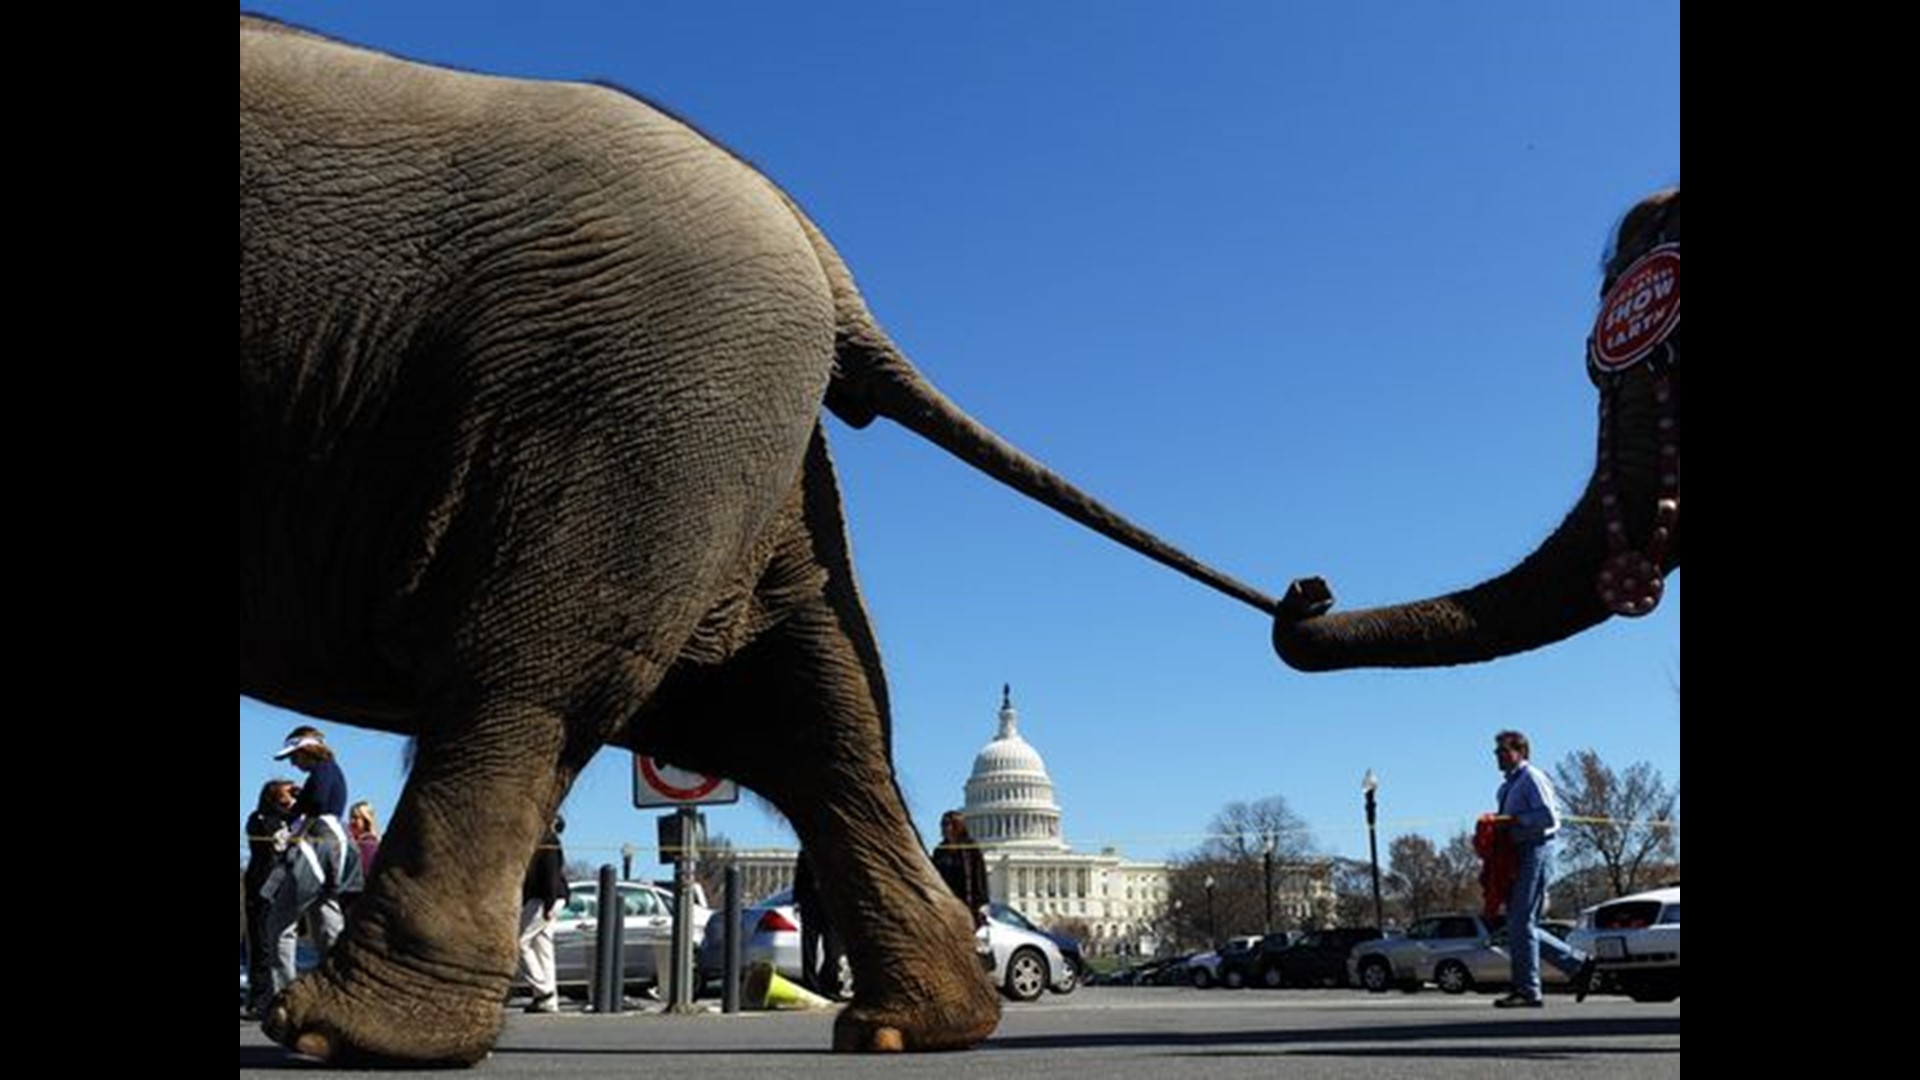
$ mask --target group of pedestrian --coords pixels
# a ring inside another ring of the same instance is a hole
[[[248,1013],[256,1016],[296,978],[298,925],[306,918],[316,950],[323,957],[344,930],[346,913],[360,894],[380,840],[373,808],[363,801],[348,809],[348,781],[321,731],[307,724],[292,730],[274,756],[306,774],[304,784],[280,776],[266,781],[246,825],[250,859],[242,881],[246,921],[249,979]]]
[[[304,917],[320,959],[337,942],[375,864],[380,838],[375,810],[365,800],[348,805],[347,778],[321,730],[303,724],[289,732],[273,759],[284,760],[307,775],[304,785],[280,776],[266,781],[245,826],[250,856],[242,880],[243,920],[248,961],[248,1016],[260,1018],[273,998],[296,979],[299,926]],[[523,882],[520,945],[521,968],[534,992],[528,1012],[558,1012],[553,927],[569,896],[559,835],[565,821],[556,814],[531,862]]]

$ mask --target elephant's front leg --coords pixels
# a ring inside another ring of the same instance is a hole
[[[495,700],[454,725],[439,724],[418,739],[412,771],[381,848],[377,873],[353,911],[347,933],[320,968],[294,983],[272,1006],[263,1027],[270,1037],[302,1053],[340,1063],[472,1064],[489,1053],[502,1022],[502,1005],[516,967],[516,921],[521,883],[533,850],[582,761],[570,762],[562,717],[547,709]]]

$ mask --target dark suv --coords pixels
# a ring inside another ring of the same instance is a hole
[[[1219,982],[1230,989],[1262,985],[1262,973],[1267,969],[1270,958],[1287,948],[1303,936],[1303,931],[1293,930],[1268,934],[1240,952],[1222,952],[1219,970]],[[1269,982],[1264,985],[1274,986],[1279,984]]]
[[[1258,984],[1273,987],[1304,986],[1344,986],[1348,984],[1348,956],[1356,945],[1382,938],[1383,934],[1378,927],[1342,927],[1309,932],[1291,946],[1262,958],[1264,963],[1254,971]]]

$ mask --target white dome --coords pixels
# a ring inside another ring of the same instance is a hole
[[[1046,779],[1045,765],[1038,751],[1016,733],[1002,738],[996,738],[980,751],[976,758],[971,775],[975,779],[1017,774]]]
[[[1040,753],[1017,733],[1017,715],[1010,702],[1010,690],[1004,688],[998,735],[979,752],[966,785],[963,815],[973,839],[988,846],[1066,850],[1061,836],[1060,809],[1054,800],[1053,787]]]

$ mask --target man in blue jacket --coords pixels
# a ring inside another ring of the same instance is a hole
[[[1505,831],[1517,850],[1519,865],[1506,906],[1512,979],[1511,992],[1493,1003],[1500,1008],[1537,1008],[1543,1006],[1540,962],[1542,954],[1571,977],[1577,1000],[1583,1001],[1591,985],[1595,963],[1537,926],[1545,907],[1548,870],[1561,817],[1557,797],[1549,776],[1529,762],[1530,745],[1524,733],[1507,729],[1495,736],[1495,756],[1505,778],[1497,793],[1497,826]]]

